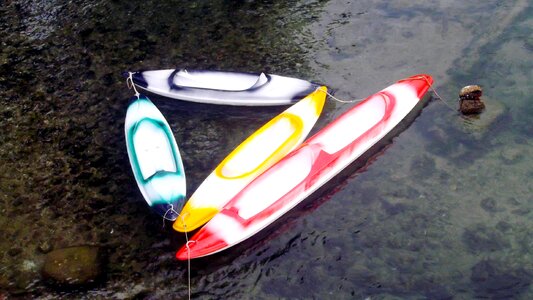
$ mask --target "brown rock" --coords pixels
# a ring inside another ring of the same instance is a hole
[[[101,261],[100,248],[95,246],[78,246],[54,250],[50,252],[46,255],[44,265],[42,271],[43,277],[61,286],[76,286],[94,283],[101,274],[102,270],[102,265]]]
[[[459,110],[464,114],[478,114],[482,112],[485,108],[485,106],[484,102],[480,99],[475,100],[471,100],[461,99],[460,102],[460,106]]]
[[[460,101],[459,108],[460,112],[464,114],[478,114],[482,112],[485,108],[485,103],[481,100],[482,92],[482,88],[477,85],[470,85],[462,88],[459,94]]]
[[[476,85],[470,85],[462,88],[459,94],[460,99],[464,100],[467,99],[473,99],[471,100],[479,99],[482,95],[482,89],[480,86]]]

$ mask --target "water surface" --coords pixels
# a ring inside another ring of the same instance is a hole
[[[364,168],[336,180],[258,236],[220,254],[191,262],[191,289],[193,298],[374,299],[412,299],[533,298],[533,223],[531,125],[533,82],[533,9],[529,1],[384,1],[328,1],[165,1],[4,1],[0,7],[0,114],[0,224],[4,238],[0,239],[0,294],[12,298],[124,298],[173,299],[187,297],[187,264],[174,259],[175,250],[185,241],[147,207],[133,180],[124,144],[123,125],[128,99],[133,95],[120,75],[122,71],[179,67],[247,71],[262,71],[326,83],[342,99],[361,99],[399,79],[421,72],[433,75],[437,92],[446,103],[434,97],[415,122]],[[220,108],[207,105],[191,105],[154,97],[170,124],[184,158],[190,194],[234,146],[284,108]],[[43,282],[39,272],[46,251],[83,244],[100,245],[107,250],[106,278],[97,286],[71,291],[59,290]],[[479,118],[461,118],[456,112],[458,90],[469,83],[482,85],[487,109]],[[323,126],[351,106],[329,100],[316,128]]]

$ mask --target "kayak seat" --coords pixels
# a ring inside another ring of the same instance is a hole
[[[183,88],[213,90],[231,92],[240,92],[252,90],[259,88],[267,84],[270,80],[269,76],[264,73],[257,74],[251,73],[240,73],[216,71],[189,71],[185,69],[181,69],[176,71],[171,77],[171,89],[185,89]]]
[[[242,178],[255,173],[260,173],[268,167],[271,163],[279,160],[296,144],[303,131],[303,123],[300,118],[290,113],[283,113],[274,118],[268,123],[253,134],[250,138],[246,140],[224,159],[222,163],[214,170],[219,177],[230,179]]]

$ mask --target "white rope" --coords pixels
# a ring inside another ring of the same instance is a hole
[[[130,89],[134,88],[133,89],[135,93],[135,95],[139,100],[140,96],[140,95],[136,88],[132,78],[132,72],[128,72],[129,74],[129,75],[126,81],[127,83],[128,88]]]
[[[340,99],[334,96],[330,93],[325,90],[321,89],[322,88],[317,88],[316,90],[324,92],[325,94],[334,100],[341,103],[353,103],[363,101],[364,99],[345,100]]]
[[[433,86],[425,76],[421,76],[419,77],[413,77],[416,79],[424,79],[429,86],[429,87],[434,94],[436,98],[442,102],[444,104],[451,110],[455,112],[458,116],[465,120],[469,120],[469,118],[460,113],[458,110],[453,107],[446,101],[442,98]]]
[[[418,77],[412,77],[409,79],[416,79],[425,80],[429,87],[436,97],[437,99],[441,100],[443,104],[444,104],[453,111],[457,112],[458,111],[454,108],[443,99],[436,90],[430,82],[426,76],[420,76]],[[323,92],[332,99],[338,102],[343,103],[351,103],[360,102],[366,99],[362,99],[346,100],[340,99],[334,96],[328,92],[320,88],[316,89]],[[461,115],[461,117],[465,117],[463,116]]]
[[[170,208],[167,210],[163,216],[163,228],[165,228],[165,220],[174,221],[174,219],[171,219],[166,217],[169,212],[173,212],[178,215],[180,214],[175,210],[174,211],[173,204],[170,204]]]
[[[456,109],[455,109],[444,100],[439,94],[433,86],[425,76],[421,76],[419,77],[415,77],[415,79],[424,79],[429,86],[432,91],[435,95],[437,99],[441,100],[445,105],[451,109],[451,110],[456,111]]]
[[[182,218],[182,222],[185,229],[184,232],[186,243],[185,245],[187,249],[188,258],[187,259],[187,264],[188,284],[188,299],[190,300],[191,298],[191,266],[190,249],[189,244],[191,243],[195,243],[195,241],[189,241],[188,236],[186,229],[187,226],[186,225],[184,220],[184,216],[180,215],[178,216]]]
[[[188,235],[186,230],[184,233],[186,241],[185,245],[187,249],[188,256],[187,261],[187,266],[188,288],[188,299],[190,300],[191,298],[191,265],[190,250],[190,246],[189,248],[190,243],[195,243],[195,241],[191,240],[188,239]],[[163,217],[163,229],[165,226],[165,220],[169,220],[172,221],[171,219],[167,219],[166,217],[167,213],[171,212],[171,211],[175,212],[178,216],[178,217],[182,219],[183,225],[186,229],[186,225],[184,220],[184,216],[177,212],[173,209],[173,205],[171,203],[171,206],[165,213]]]
[[[191,243],[195,243],[195,241],[189,241],[187,235],[186,231],[185,233],[185,236],[187,241],[185,245],[187,249],[188,253],[187,263],[188,263],[187,271],[188,273],[188,299],[190,300],[191,298],[191,266],[190,249],[189,244]]]

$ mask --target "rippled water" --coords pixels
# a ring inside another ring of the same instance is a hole
[[[267,72],[327,83],[342,99],[362,98],[400,79],[420,72],[433,75],[436,89],[447,104],[435,98],[407,130],[365,167],[347,177],[338,178],[321,193],[312,197],[258,236],[215,256],[191,262],[191,289],[193,298],[207,299],[230,298],[410,299],[533,298],[533,203],[532,194],[533,163],[531,150],[533,102],[533,8],[528,1],[384,1],[314,1],[121,1],[4,1],[0,7],[0,212],[0,296],[42,298],[128,298],[171,299],[187,297],[187,264],[174,260],[174,252],[185,240],[148,209],[133,180],[124,144],[123,125],[128,98],[132,96],[120,74],[126,70],[153,69],[177,67]],[[284,108],[217,108],[207,105],[193,105],[155,98],[175,133],[185,164],[190,194],[217,163],[243,139]],[[99,285],[74,291],[58,290],[42,281],[40,273],[45,251],[83,244],[99,245],[106,249],[105,279]],[[487,109],[479,118],[462,118],[455,112],[458,90],[469,83],[482,85]],[[329,102],[316,128],[323,126],[351,105]]]

